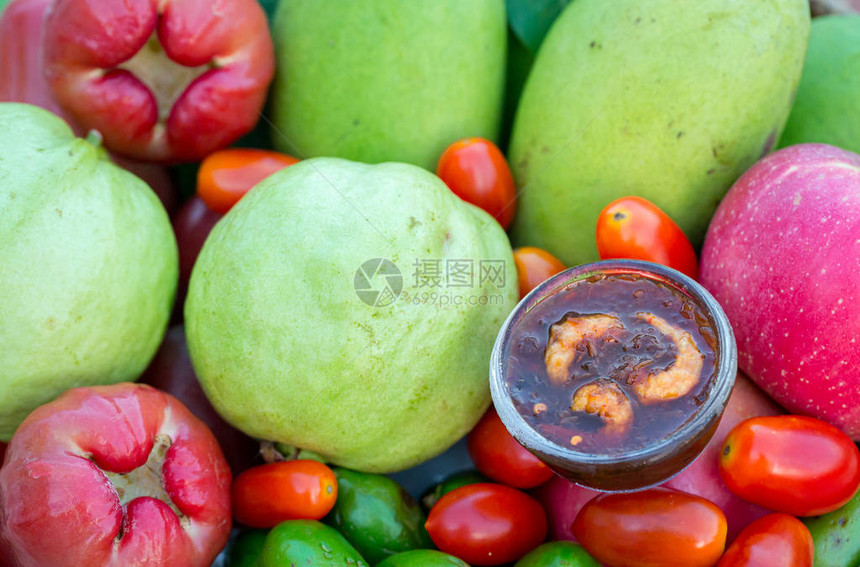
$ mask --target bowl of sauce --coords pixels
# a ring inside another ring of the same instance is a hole
[[[492,353],[490,372],[491,391],[497,412],[511,434],[557,473],[580,485],[603,491],[629,491],[659,484],[677,474],[699,455],[713,435],[727,403],[737,371],[736,347],[730,324],[716,300],[694,280],[665,266],[634,260],[610,260],[574,267],[549,278],[521,301],[501,328]]]

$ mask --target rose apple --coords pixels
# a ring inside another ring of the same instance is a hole
[[[701,258],[701,282],[717,298],[728,316],[737,339],[739,367],[784,407],[794,413],[807,414],[833,423],[858,441],[860,435],[860,291],[860,155],[820,143],[787,147],[758,162],[736,182],[717,210],[709,228]]]
[[[177,292],[177,305],[180,313],[184,302],[192,269],[209,233],[223,215],[212,211],[196,194],[182,205],[173,218],[173,227],[177,240],[179,255],[179,284]]]
[[[0,16],[0,60],[3,64],[0,68],[0,102],[21,102],[35,105],[50,111],[68,120],[51,94],[42,66],[43,25],[45,13],[53,0],[14,0]],[[175,190],[165,167],[113,156],[114,162],[141,178],[155,191],[168,211],[174,207],[176,199]],[[83,128],[76,128],[76,134],[82,136],[87,133]]]
[[[77,125],[102,132],[107,148],[132,158],[161,162],[196,161],[215,150],[224,147],[252,129],[257,123],[274,70],[274,54],[266,16],[256,0],[129,0],[122,2],[93,2],[89,0],[55,0],[45,20],[44,58],[46,78],[60,107]]]
[[[5,464],[0,471],[0,535],[8,544],[7,550],[21,567],[46,567],[66,565],[111,566],[146,565],[209,566],[227,541],[230,530],[230,470],[212,433],[175,398],[148,386],[125,383],[108,386],[71,389],[54,401],[37,408],[20,426],[10,442]]]
[[[237,474],[250,467],[259,451],[259,443],[229,425],[220,417],[206,397],[194,373],[187,347],[183,325],[177,325],[168,329],[162,344],[140,381],[155,387],[174,396],[182,403],[211,430],[225,455],[233,473]]]
[[[741,530],[752,521],[768,513],[766,509],[751,504],[733,495],[723,483],[718,472],[718,457],[725,437],[734,426],[750,417],[780,414],[781,410],[768,397],[743,375],[738,375],[733,391],[716,433],[700,456],[678,475],[666,482],[664,486],[672,488],[708,499],[722,509],[728,521],[728,541],[732,541]],[[579,486],[557,476],[538,490],[537,495],[547,509],[550,522],[552,539],[574,539],[570,527],[582,506],[599,493]]]

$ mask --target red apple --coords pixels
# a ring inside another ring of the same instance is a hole
[[[43,72],[42,59],[42,41],[44,16],[52,0],[13,0],[2,12],[0,20],[0,66],[0,102],[21,102],[35,105],[50,111],[70,122],[53,97]],[[176,203],[176,193],[167,170],[163,167],[113,156],[115,162],[144,180],[160,198],[167,211],[171,212]],[[75,130],[77,135],[82,136],[88,132],[78,126]]]
[[[207,428],[172,396],[145,385],[123,383],[115,385],[72,389],[34,411],[21,424],[10,441],[4,466],[0,470],[0,536],[8,545],[7,549],[20,567],[84,565],[99,566],[208,566],[226,543],[231,528],[230,505],[230,470],[216,441]]]
[[[213,151],[225,147],[252,129],[258,121],[274,71],[274,51],[265,12],[256,0],[125,0],[121,2],[95,2],[91,0],[54,0],[45,19],[44,48],[45,73],[55,99],[66,114],[79,126],[100,131],[108,149],[134,159],[162,162],[197,161]]]
[[[176,325],[169,328],[161,346],[147,369],[141,377],[140,382],[153,386],[174,396],[181,402],[212,431],[222,450],[234,476],[253,465],[259,451],[259,443],[231,426],[221,418],[206,397],[193,370],[185,339],[184,326]]]
[[[750,417],[780,414],[780,408],[744,376],[738,375],[735,386],[716,433],[700,456],[677,476],[666,482],[664,486],[703,497],[713,502],[723,510],[728,522],[728,536],[729,542],[752,521],[768,513],[766,509],[751,504],[733,495],[723,483],[718,473],[718,456],[725,438],[734,426]],[[547,510],[549,519],[551,538],[573,540],[571,525],[582,506],[599,493],[576,485],[560,477],[556,477],[537,490],[536,494]]]
[[[860,155],[824,144],[804,144],[788,147],[761,160],[737,180],[719,206],[708,229],[701,258],[701,282],[720,302],[732,325],[737,342],[739,367],[789,412],[811,415],[840,427],[856,441],[860,438],[860,313]]]

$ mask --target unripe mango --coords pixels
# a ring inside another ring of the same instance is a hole
[[[698,0],[694,2],[679,0],[575,0],[559,16],[542,45],[522,95],[513,130],[509,156],[517,184],[522,190],[513,230],[515,244],[544,247],[569,266],[597,258],[593,235],[598,212],[612,200],[627,195],[640,195],[656,203],[676,221],[695,244],[700,244],[712,213],[733,181],[776,143],[783,128],[802,69],[809,31],[809,5],[805,0]]]
[[[281,0],[272,30],[279,64],[272,97],[273,141],[278,149],[303,157],[330,156],[372,163],[399,161],[433,169],[446,146],[462,137],[477,136],[496,140],[500,126],[507,38],[504,0],[371,0],[353,1],[331,0]]]

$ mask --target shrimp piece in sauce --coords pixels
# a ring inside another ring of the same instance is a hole
[[[624,331],[625,327],[617,317],[601,314],[577,316],[569,315],[559,322],[552,325],[550,329],[550,337],[545,353],[545,362],[548,375],[552,382],[556,384],[562,384],[567,381],[570,375],[570,367],[576,357],[578,346],[584,343],[590,356],[595,356],[594,346],[591,341],[599,339],[605,341],[616,340],[612,334]]]
[[[584,411],[590,414],[597,414],[605,424],[602,431],[612,434],[623,434],[628,430],[632,423],[634,417],[632,404],[616,382],[608,379],[598,379],[577,389],[573,396],[571,410],[576,411]]]
[[[636,316],[650,325],[674,343],[677,352],[675,360],[667,369],[649,374],[644,378],[634,383],[633,388],[641,403],[648,404],[677,398],[685,395],[698,383],[703,366],[704,356],[699,349],[690,333],[672,325],[660,317],[651,313],[640,313]]]

